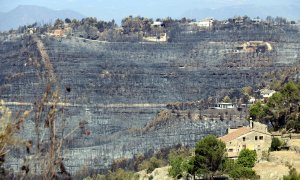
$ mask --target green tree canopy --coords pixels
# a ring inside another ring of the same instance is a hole
[[[282,143],[279,138],[276,138],[276,137],[272,139],[270,150],[273,151],[278,151],[279,149],[282,144]]]
[[[169,153],[168,157],[169,161],[169,163],[171,167],[169,170],[169,175],[173,177],[178,177],[182,176],[182,175],[184,171],[188,171],[189,167],[188,163],[191,154],[185,149],[180,149],[178,150],[173,150]]]
[[[254,120],[258,121],[262,119],[266,114],[266,113],[268,110],[268,106],[265,105],[258,101],[258,102],[255,103],[250,107],[249,112],[250,117]]]
[[[237,164],[239,164],[243,166],[243,167],[247,167],[250,168],[254,167],[255,163],[257,159],[257,156],[256,151],[247,149],[243,149],[240,153],[238,158],[237,160]]]
[[[225,152],[225,147],[226,147],[225,143],[218,139],[214,136],[210,135],[199,141],[196,145],[195,152],[195,160],[194,165],[196,169],[196,173],[199,174],[205,174],[211,172],[213,173],[220,169],[222,161],[226,157],[224,156]]]
[[[271,123],[275,131],[282,128],[294,129],[299,132],[300,130],[299,108],[300,102],[300,84],[296,84],[292,81],[290,81],[285,85],[283,86],[279,92],[277,92],[271,96],[266,104],[263,104],[260,102],[253,104],[250,108],[249,113],[253,120],[264,121],[267,123]]]

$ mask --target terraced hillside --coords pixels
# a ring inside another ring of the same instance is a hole
[[[179,116],[171,112],[163,113],[167,103],[195,101],[212,96],[222,98],[225,94],[232,93],[247,85],[258,85],[264,77],[264,73],[299,64],[299,57],[300,40],[298,32],[281,33],[277,32],[269,32],[259,33],[254,31],[241,33],[231,32],[206,32],[178,34],[169,43],[150,43],[146,42],[132,43],[102,42],[82,39],[73,37],[69,38],[54,38],[46,36],[30,35],[18,35],[7,37],[1,37],[0,50],[0,98],[13,110],[31,109],[36,110],[36,104],[49,84],[59,92],[58,107],[63,108],[66,126],[65,133],[70,132],[84,120],[86,129],[79,128],[65,140],[63,155],[65,164],[69,172],[74,173],[83,167],[100,170],[107,169],[114,159],[125,157],[130,158],[135,154],[153,151],[178,144],[193,146],[196,141],[208,134],[223,135],[228,127],[243,125],[248,122],[242,118],[219,120],[201,120],[201,118],[193,118],[183,115]],[[272,45],[272,51],[260,52],[247,52],[237,51],[236,47],[246,41],[266,41]],[[36,139],[33,113],[30,119],[26,121],[24,128],[20,135],[26,139]],[[19,170],[22,163],[22,153],[12,151],[7,161],[8,167]],[[61,125],[61,118],[57,118],[57,126]],[[199,117],[199,112],[195,111],[195,117]],[[47,131],[43,140],[47,141]]]

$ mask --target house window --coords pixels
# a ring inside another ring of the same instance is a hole
[[[246,139],[246,137],[243,137],[243,141],[247,140]]]
[[[258,140],[258,138],[259,137],[255,136],[255,140]]]
[[[229,149],[228,152],[233,152],[233,149]]]
[[[263,136],[259,136],[259,140],[263,140]]]

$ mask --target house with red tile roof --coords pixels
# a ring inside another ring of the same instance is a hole
[[[228,129],[228,134],[218,138],[224,142],[225,142],[226,146],[227,156],[230,158],[237,158],[241,150],[246,148],[251,150],[255,150],[257,152],[258,158],[261,157],[262,153],[270,148],[272,139],[271,133],[269,133],[267,129],[267,125],[256,122],[250,121],[250,122],[249,126],[237,128],[238,129]]]

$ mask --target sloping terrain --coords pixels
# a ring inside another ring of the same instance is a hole
[[[48,84],[55,85],[59,90],[60,110],[63,109],[66,122],[65,132],[70,132],[83,121],[87,123],[86,129],[80,128],[67,138],[64,147],[64,160],[67,170],[74,173],[83,167],[99,170],[107,169],[115,158],[131,158],[134,154],[152,152],[165,147],[171,147],[177,144],[193,146],[196,141],[208,134],[222,135],[226,133],[226,128],[248,124],[244,119],[204,120],[176,114],[176,112],[165,113],[169,116],[157,120],[159,111],[166,109],[165,105],[171,102],[181,102],[196,101],[209,96],[215,96],[221,98],[226,94],[235,93],[245,86],[259,84],[264,78],[264,73],[299,64],[299,57],[300,39],[297,33],[284,34],[276,32],[253,32],[244,33],[218,32],[202,32],[191,34],[178,34],[168,43],[125,43],[89,41],[73,37],[69,38],[54,38],[45,36],[13,35],[6,37],[1,37],[0,50],[0,99],[4,100],[10,108],[16,111],[35,108],[35,102],[40,99]],[[245,41],[263,40],[270,42],[274,50],[270,52],[261,53],[255,52],[251,53],[237,52],[235,48]],[[34,114],[26,123],[21,136],[26,139],[35,139],[34,122]],[[18,171],[20,167],[21,152],[12,152],[7,161],[8,167]],[[61,124],[59,117],[57,125]]]

